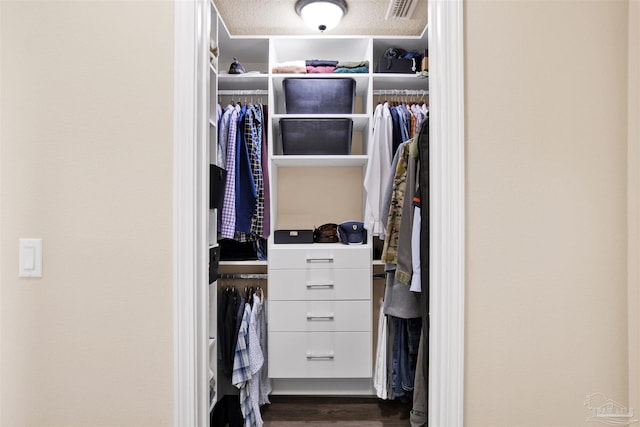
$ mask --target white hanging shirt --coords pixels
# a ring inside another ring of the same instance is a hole
[[[374,113],[372,141],[369,145],[368,154],[368,161],[364,181],[364,186],[366,194],[364,224],[371,234],[384,237],[386,230],[381,217],[382,205],[382,195],[389,179],[391,173],[393,132],[393,125],[391,113],[387,102],[377,105]]]

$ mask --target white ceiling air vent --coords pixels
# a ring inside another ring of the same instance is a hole
[[[410,19],[416,7],[417,0],[390,0],[390,1],[385,20],[394,19]]]

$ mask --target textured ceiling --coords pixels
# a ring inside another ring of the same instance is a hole
[[[215,5],[231,36],[248,36],[265,35],[269,36],[284,35],[314,35],[319,33],[306,27],[295,11],[294,7],[296,0],[212,0]],[[414,0],[417,4],[411,17],[400,19],[385,19],[390,0],[347,0],[348,12],[337,27],[325,33],[329,35],[358,35],[381,36],[421,36],[427,24],[427,0]]]

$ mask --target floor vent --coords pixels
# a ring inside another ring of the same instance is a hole
[[[389,6],[387,11],[386,18],[387,20],[392,19],[406,19],[411,18],[417,4],[417,0],[390,0]]]

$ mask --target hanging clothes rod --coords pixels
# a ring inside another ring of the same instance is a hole
[[[267,90],[260,89],[256,89],[254,90],[218,90],[218,95],[268,95],[269,91]]]
[[[268,280],[268,274],[264,273],[260,274],[256,273],[221,273],[217,275],[217,279],[225,280],[238,279],[261,280]]]
[[[429,96],[429,90],[422,90],[400,89],[389,89],[387,90],[374,90],[373,93],[374,96],[380,96],[389,95],[402,96],[406,95],[411,96]]]

